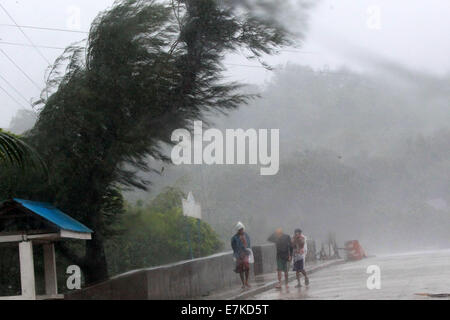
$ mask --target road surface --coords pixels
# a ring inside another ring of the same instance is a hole
[[[379,256],[356,262],[350,262],[321,270],[310,276],[310,284],[308,288],[303,287],[299,289],[295,288],[296,281],[290,283],[289,290],[283,287],[282,290],[273,289],[250,298],[258,300],[274,300],[325,299],[330,300],[363,299],[367,300],[406,299],[431,299],[428,297],[418,296],[414,293],[450,293],[450,250],[414,253],[386,256]],[[367,280],[372,277],[369,285],[376,285],[376,273],[367,273],[368,266],[379,266],[380,289],[368,289]]]

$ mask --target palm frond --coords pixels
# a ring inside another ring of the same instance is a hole
[[[46,171],[46,166],[42,159],[36,151],[30,146],[18,137],[12,134],[0,130],[0,166],[5,165],[16,166],[25,169],[31,168]]]

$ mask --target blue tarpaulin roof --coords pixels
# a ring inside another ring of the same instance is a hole
[[[51,222],[60,228],[65,230],[83,233],[93,233],[93,231],[85,226],[83,224],[67,215],[52,205],[48,203],[36,202],[27,200],[17,199],[12,199],[34,213]]]

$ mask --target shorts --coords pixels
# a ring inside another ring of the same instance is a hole
[[[290,261],[281,258],[277,258],[277,271],[287,272],[288,270],[288,262]]]
[[[249,256],[245,255],[242,255],[236,262],[236,266],[234,271],[237,273],[240,273],[245,272],[250,270],[249,261]]]
[[[304,259],[299,259],[301,260],[297,260],[294,264],[293,271],[303,271],[304,269]]]

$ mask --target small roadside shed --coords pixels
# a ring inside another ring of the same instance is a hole
[[[0,203],[0,244],[18,244],[19,252],[21,283],[21,296],[9,297],[4,297],[0,299],[17,300],[57,299],[62,297],[58,293],[55,253],[54,243],[61,240],[68,239],[90,240],[93,231],[79,222],[48,203],[37,202],[19,199],[12,199]],[[45,286],[45,296],[36,296],[34,261],[33,258],[33,245],[42,245],[44,254]]]

